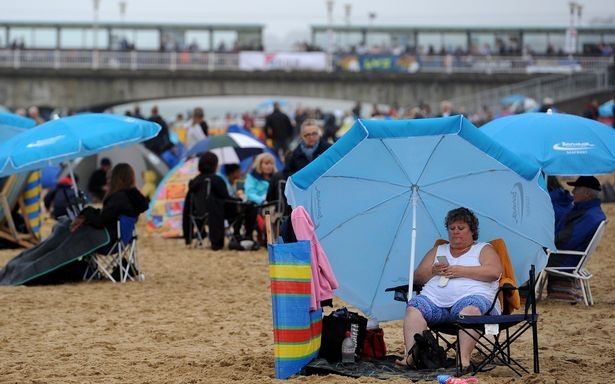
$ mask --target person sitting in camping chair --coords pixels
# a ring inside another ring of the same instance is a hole
[[[199,174],[189,182],[187,195],[184,204],[184,214],[183,218],[184,238],[187,244],[189,244],[191,231],[195,230],[190,223],[188,208],[191,204],[191,200],[198,194],[198,190],[206,185],[205,180],[209,180],[209,196],[207,204],[207,224],[209,232],[208,236],[210,241],[212,250],[219,250],[224,247],[225,225],[225,220],[236,225],[235,230],[238,231],[241,225],[241,207],[243,203],[242,198],[231,196],[224,179],[216,173],[218,166],[218,159],[217,155],[211,152],[206,152],[200,156],[198,164]]]
[[[436,246],[428,251],[415,271],[414,280],[416,284],[425,284],[420,294],[408,300],[403,326],[403,332],[406,351],[406,356],[395,363],[406,366],[413,366],[411,351],[415,341],[414,334],[420,334],[431,325],[452,322],[461,315],[483,315],[489,310],[497,292],[502,268],[498,254],[488,243],[477,242],[479,231],[478,219],[471,210],[462,207],[449,211],[445,219],[449,243]],[[461,364],[464,372],[470,368],[470,357],[477,341],[469,334],[460,333],[459,338]]]
[[[147,210],[150,201],[136,188],[135,183],[136,177],[133,169],[128,163],[121,163],[113,167],[107,191],[103,199],[103,205],[102,209],[97,209],[90,206],[84,208],[69,226],[72,233],[85,224],[99,229],[106,228],[111,237],[113,242],[118,239],[117,224],[119,217],[123,215],[127,216],[136,217]]]
[[[133,168],[129,164],[120,163],[113,168],[108,190],[103,199],[103,209],[96,209],[92,207],[86,207],[72,221],[66,217],[60,219],[54,227],[51,235],[35,247],[21,253],[9,261],[5,267],[0,270],[0,285],[57,283],[81,280],[88,265],[85,259],[80,262],[76,261],[83,256],[94,252],[105,253],[114,245],[118,237],[117,228],[117,223],[121,215],[136,217],[148,208],[148,200],[135,188],[135,176]],[[32,271],[38,272],[32,276]],[[40,273],[41,269],[46,273]]]
[[[557,249],[564,250],[584,251],[588,246],[593,236],[601,222],[606,219],[598,194],[602,190],[599,180],[592,176],[581,176],[572,182],[567,182],[568,185],[574,187],[572,191],[573,203],[556,223],[555,232],[555,244]],[[548,297],[555,300],[573,303],[582,300],[583,295],[578,281],[572,278],[554,275],[549,275],[548,286]],[[549,256],[547,267],[574,267],[578,264],[580,256],[554,253]]]
[[[227,187],[228,192],[232,199],[225,202],[225,218],[231,227],[232,235],[230,239],[229,248],[242,250],[244,248],[239,245],[242,240],[248,240],[253,241],[253,232],[256,226],[257,210],[256,205],[250,201],[246,201],[245,190],[236,187],[241,177],[241,172],[240,165],[236,163],[229,163],[224,165],[218,174],[224,181]]]

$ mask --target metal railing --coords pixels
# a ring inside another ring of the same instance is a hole
[[[239,70],[239,55],[235,53],[195,52],[165,52],[143,51],[114,51],[92,50],[0,50],[0,67],[11,68],[70,69],[143,70],[165,70],[169,71],[184,70]]]
[[[598,71],[581,73],[573,73],[566,75],[550,75],[510,85],[503,86],[467,96],[450,99],[456,109],[471,113],[480,111],[486,108],[497,114],[505,107],[500,100],[511,95],[521,95],[534,100],[540,104],[545,97],[551,98],[555,102],[563,101],[592,94],[610,89],[608,69]]]
[[[241,71],[240,60],[241,53],[197,52],[124,51],[69,49],[58,50],[50,49],[0,49],[0,68],[80,69],[131,70],[151,70],[174,71],[186,70],[229,71]],[[537,57],[515,56],[481,56],[425,55],[415,56],[403,55],[382,55],[378,57],[395,66],[388,64],[388,69],[372,68],[376,71],[439,73],[484,73],[488,74],[505,73],[571,73],[604,70],[613,64],[613,57]],[[336,64],[346,55],[328,55],[326,68],[332,68],[336,71],[356,71],[356,69],[345,69]],[[358,61],[374,59],[374,55],[358,55]],[[361,67],[360,71],[367,70]],[[290,70],[294,68],[283,68]]]

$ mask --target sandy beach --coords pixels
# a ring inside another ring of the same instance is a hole
[[[143,282],[120,284],[100,282],[31,287],[0,287],[0,383],[266,383],[279,382],[274,377],[272,320],[267,254],[265,248],[255,252],[224,251],[220,252],[187,248],[180,239],[163,239],[146,233],[141,219],[139,250],[145,278]],[[603,204],[611,223],[603,241],[588,267],[595,274],[590,283],[596,304],[591,307],[546,301],[539,302],[539,338],[541,373],[516,377],[511,371],[501,368],[476,375],[481,383],[609,383],[615,374],[615,277],[615,204]],[[383,381],[371,378],[356,379],[334,375],[324,376],[294,376],[290,383],[378,383]],[[382,323],[389,353],[403,354],[401,321]],[[530,333],[526,333],[514,353],[530,366],[531,356]],[[20,250],[0,249],[0,265],[4,265]],[[407,379],[399,378],[388,382],[407,383]],[[345,304],[336,298],[335,307]]]

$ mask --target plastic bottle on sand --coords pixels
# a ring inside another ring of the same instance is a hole
[[[356,348],[351,336],[351,331],[346,331],[345,337],[342,343],[341,349],[342,355],[342,363],[355,363],[355,350]]]

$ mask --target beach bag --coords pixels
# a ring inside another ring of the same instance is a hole
[[[446,353],[443,347],[439,345],[436,339],[430,330],[424,330],[421,334],[417,333],[414,335],[415,343],[409,352],[412,356],[413,368],[420,370],[423,369],[430,369],[430,370],[447,367],[449,363],[447,359]]]
[[[384,334],[383,329],[378,327],[374,329],[368,329],[363,343],[361,354],[361,358],[366,359],[377,359],[382,358],[386,356],[386,346],[384,340]]]
[[[348,311],[347,308],[343,307],[323,317],[322,326],[321,346],[319,354],[319,357],[324,358],[330,363],[342,361],[341,347],[346,331],[351,331],[351,336],[356,345],[355,353],[360,356],[363,344],[366,334],[367,318],[357,313]]]

